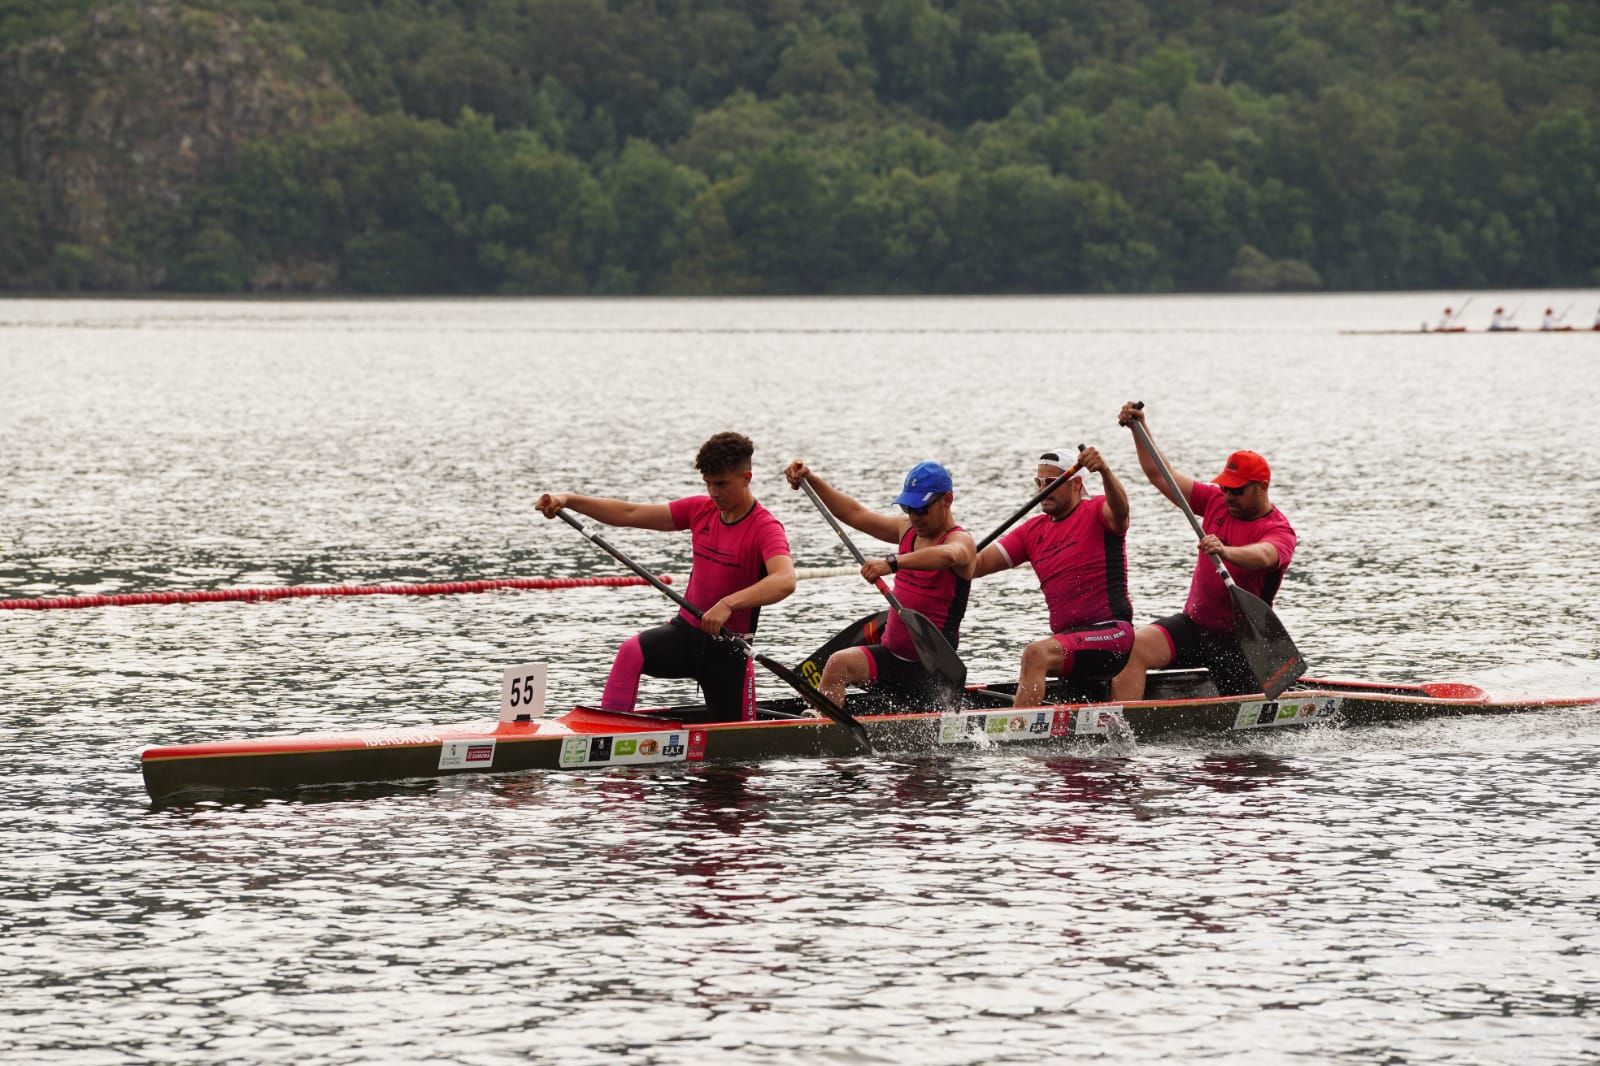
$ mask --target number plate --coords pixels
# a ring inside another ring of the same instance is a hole
[[[525,721],[543,716],[544,710],[548,666],[544,663],[533,663],[510,667],[503,671],[502,678],[500,721],[505,722]]]

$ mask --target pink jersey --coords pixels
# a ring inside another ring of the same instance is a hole
[[[1074,628],[1109,621],[1132,621],[1132,609],[1128,591],[1125,537],[1110,530],[1104,523],[1104,495],[1082,500],[1069,514],[1059,520],[1045,514],[1035,516],[999,540],[999,548],[1012,567],[1026,561],[1032,563],[1048,606],[1052,633],[1062,633]]]
[[[959,645],[959,631],[968,599],[970,580],[960,577],[954,569],[920,570],[902,568],[895,572],[892,590],[902,606],[927,616],[942,632],[953,649]],[[891,652],[902,659],[913,660],[918,658],[913,638],[895,611],[891,611],[882,643]],[[915,550],[915,530],[909,527],[898,546],[899,555]],[[955,526],[934,542],[940,544],[962,527]]]
[[[1217,535],[1226,546],[1237,547],[1263,542],[1272,544],[1278,552],[1277,567],[1252,570],[1226,563],[1227,569],[1238,586],[1271,604],[1296,547],[1297,537],[1290,523],[1276,507],[1260,518],[1245,520],[1233,518],[1227,510],[1224,494],[1219,486],[1195,480],[1189,503],[1200,518],[1203,532]],[[1231,598],[1209,555],[1199,552],[1189,594],[1183,612],[1201,628],[1215,632],[1232,632],[1234,623]]]
[[[711,609],[721,598],[754,584],[767,574],[766,560],[791,553],[784,526],[758,501],[745,516],[730,524],[722,521],[717,507],[707,495],[672,500],[668,505],[675,528],[691,530],[694,561],[684,598],[702,611]],[[724,627],[747,636],[755,632],[759,610],[734,610]],[[680,609],[680,615],[693,625],[699,622],[689,612]]]

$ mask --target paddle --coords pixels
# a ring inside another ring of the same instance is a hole
[[[919,612],[904,607],[881,578],[873,582],[910,633],[921,664],[955,692],[964,691],[967,669],[943,633],[928,618]],[[800,485],[860,566],[865,566],[866,559],[818,496],[807,480],[801,480]]]
[[[1220,558],[1212,554],[1211,560],[1229,592],[1234,612],[1235,632],[1247,663],[1267,699],[1275,699],[1306,671],[1306,664],[1286,630],[1269,605],[1258,597],[1237,586]],[[1174,477],[1141,420],[1130,420],[1130,427],[1155,460],[1171,491],[1171,495],[1180,505],[1197,537],[1202,540],[1206,535],[1187,500],[1179,490]]]
[[[794,688],[808,704],[826,717],[849,730],[863,750],[871,753],[873,748],[868,734],[860,722],[829,699],[788,667],[754,650],[750,643],[738,634],[724,630],[719,638],[733,641],[750,657]],[[697,618],[703,617],[703,612],[689,603],[686,599],[612,545],[603,537],[588,530],[564,508],[556,513],[579,533]]]
[[[1460,317],[1471,303],[1475,296],[1469,296],[1467,300],[1456,310],[1449,316],[1446,326],[1447,329],[1452,328]]]
[[[1081,470],[1081,463],[1073,466],[1051,481],[977,544],[977,551],[981,553],[983,549],[999,537],[1018,520],[1028,513],[1054,491]],[[1079,443],[1078,448],[1080,453],[1085,450],[1086,445]]]
[[[888,620],[889,612],[885,610],[869,614],[851,623],[830,639],[799,664],[795,669],[814,686],[820,688],[822,671],[831,655],[840,650],[879,642]]]

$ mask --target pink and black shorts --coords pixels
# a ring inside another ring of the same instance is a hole
[[[1051,636],[1063,649],[1064,661],[1060,677],[1094,681],[1108,680],[1116,676],[1128,662],[1134,643],[1134,627],[1127,621],[1108,621],[1088,626],[1076,627]]]

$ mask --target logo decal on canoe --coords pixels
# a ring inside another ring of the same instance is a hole
[[[1247,701],[1240,704],[1233,728],[1237,730],[1255,729],[1308,724],[1336,717],[1342,701],[1337,697],[1319,697],[1303,699],[1285,699],[1274,701]]]
[[[1020,713],[1010,712],[952,712],[941,715],[938,742],[942,744],[962,742],[982,737],[989,741],[1006,742],[1025,740],[1037,740],[1047,736],[1060,736],[1070,732],[1070,710],[1039,710]]]
[[[1074,732],[1079,735],[1112,736],[1131,736],[1131,732],[1123,716],[1123,709],[1119,704],[1081,708],[1075,711]]]
[[[704,731],[677,731],[595,736],[591,735],[568,736],[562,740],[558,766],[568,769],[615,765],[624,766],[680,762],[704,757]],[[697,736],[699,745],[698,755],[695,748]]]
[[[441,745],[438,769],[468,769],[487,770],[493,766],[496,743],[494,737],[481,739],[444,741]]]

